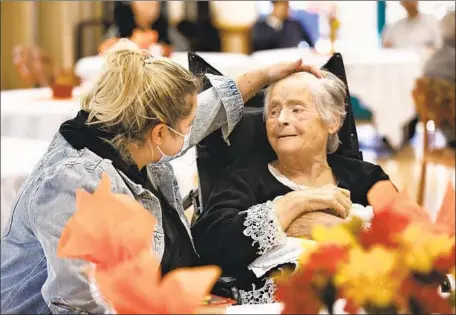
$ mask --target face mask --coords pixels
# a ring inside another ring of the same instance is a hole
[[[190,131],[185,135],[184,135],[181,133],[168,126],[168,128],[178,135],[184,138],[184,142],[182,147],[180,151],[176,154],[172,156],[168,155],[167,155],[163,152],[159,146],[157,147],[162,156],[156,163],[161,163],[168,162],[179,156],[184,148],[186,148],[189,146],[189,142],[191,133],[191,128],[190,126]]]

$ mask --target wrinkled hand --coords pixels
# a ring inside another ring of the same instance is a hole
[[[350,191],[338,187],[332,184],[328,184],[321,187],[313,188],[309,188],[291,193],[295,198],[299,198],[303,207],[302,212],[307,213],[317,211],[328,211],[337,216],[343,218],[347,217],[352,206],[352,203],[350,197]]]
[[[302,63],[302,59],[298,59],[297,61],[291,62],[284,62],[273,65],[268,67],[267,70],[268,84],[271,84],[284,78],[293,73],[302,71],[311,73],[315,75],[316,77],[321,78],[323,77],[321,71],[317,67],[305,64]]]
[[[300,238],[304,238],[311,239],[312,235],[312,231],[315,226],[321,225],[329,228],[340,224],[345,222],[345,220],[335,215],[319,211],[314,212],[305,213],[292,222],[289,226],[286,231],[287,236]]]

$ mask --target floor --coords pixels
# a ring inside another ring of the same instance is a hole
[[[367,149],[363,149],[364,160],[379,164],[390,177],[394,184],[401,190],[407,190],[411,197],[417,199],[418,186],[420,175],[422,148],[423,127],[420,123],[417,127],[417,132],[411,142],[398,152],[393,154],[378,153],[372,150]],[[450,169],[442,166],[429,164],[427,168],[427,177],[425,195],[424,206],[430,213],[433,218],[440,207],[449,180],[455,188],[455,168]],[[357,122],[358,137],[360,141],[375,137],[375,132],[371,124],[367,122]],[[444,145],[445,142],[443,137],[439,132],[435,132],[435,137],[436,145]]]

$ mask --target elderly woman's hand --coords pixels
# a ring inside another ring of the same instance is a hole
[[[267,69],[268,85],[280,80],[295,72],[299,72],[303,71],[305,72],[309,72],[315,75],[316,77],[321,78],[322,74],[320,70],[316,66],[307,65],[302,63],[302,59],[298,59],[297,61],[291,62],[285,62],[276,64],[268,67]]]
[[[345,220],[335,215],[320,211],[305,213],[303,214],[291,223],[286,231],[287,236],[295,237],[300,238],[305,238],[312,239],[312,231],[316,226],[321,225],[327,227],[332,227],[340,224],[345,222]]]
[[[286,230],[292,222],[303,214],[319,211],[323,211],[331,213],[341,218],[345,218],[347,217],[352,206],[352,203],[350,197],[350,191],[338,187],[332,184],[328,184],[321,187],[313,188],[307,188],[303,190],[295,191],[289,193],[275,201],[275,205],[276,213],[282,228]]]

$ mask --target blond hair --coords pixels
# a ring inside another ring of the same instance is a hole
[[[81,108],[89,113],[88,124],[100,124],[105,131],[117,135],[109,142],[123,154],[128,156],[126,145],[132,142],[143,145],[148,131],[161,122],[173,127],[181,120],[186,118],[192,112],[192,105],[187,101],[186,96],[199,92],[199,80],[188,71],[176,63],[162,59],[154,59],[145,51],[129,40],[122,39],[104,54],[105,59],[104,70],[90,92],[83,98]]]
[[[325,70],[321,70],[323,78],[319,79],[310,73],[302,72],[296,73],[292,75],[302,80],[303,88],[310,92],[316,104],[316,109],[324,123],[328,124],[332,123],[336,118],[339,123],[338,130],[342,127],[346,114],[346,110],[345,110],[347,94],[345,83],[336,76],[330,72]],[[337,132],[328,136],[327,147],[327,152],[331,154],[337,151],[340,143],[338,134]],[[270,101],[271,93],[275,84],[272,84],[266,89],[265,94],[264,118],[266,119],[268,114],[268,108]]]

